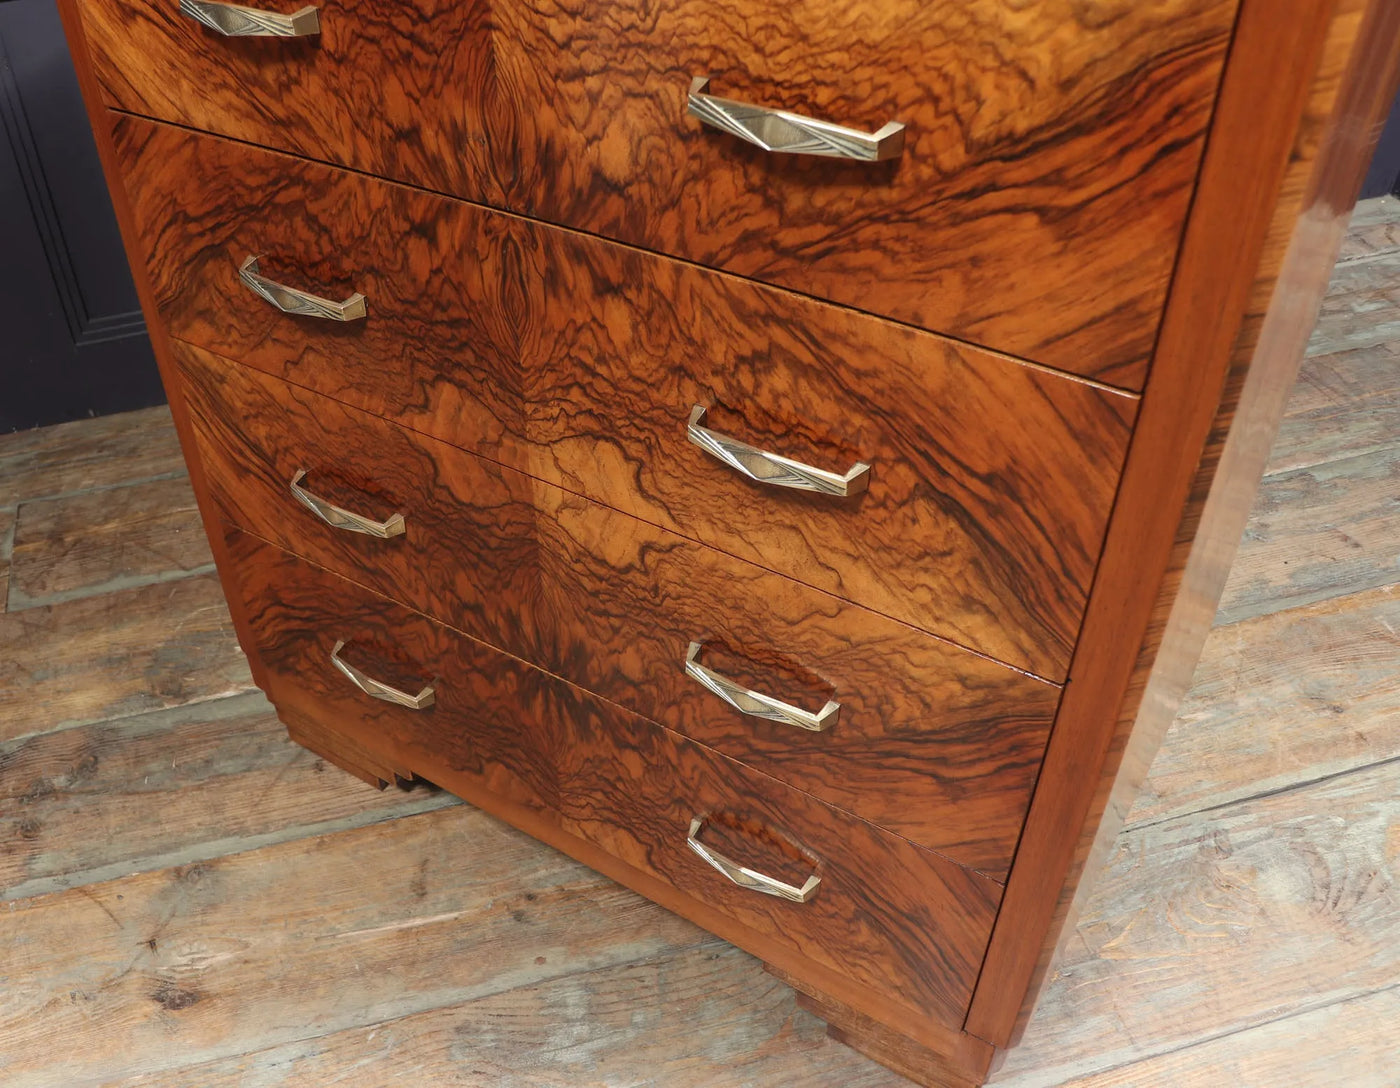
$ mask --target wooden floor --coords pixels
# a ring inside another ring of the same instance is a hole
[[[907,1083],[838,1045],[751,958],[439,792],[375,792],[291,744],[251,683],[214,576],[166,412],[155,410],[0,438],[0,990],[0,1085],[424,1085],[888,1088]],[[995,1079],[1004,1086],[1400,1086],[1400,206],[1387,199],[1360,209],[1194,687],[1026,1039]]]

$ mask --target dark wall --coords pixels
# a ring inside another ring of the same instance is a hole
[[[1400,188],[1400,96],[1397,96],[1384,130],[1361,193],[1363,199],[1397,192]]]
[[[59,18],[52,0],[8,0],[0,3],[0,433],[161,403],[163,394]]]

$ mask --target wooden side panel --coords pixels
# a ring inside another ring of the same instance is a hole
[[[230,522],[773,775],[985,873],[1003,876],[1017,840],[1059,690],[907,627],[448,446],[176,342],[175,355],[188,376],[191,408],[215,495]],[[684,674],[683,664],[690,641],[704,644],[703,660],[749,685],[815,711],[832,698],[841,703],[838,723],[821,734],[740,715]],[[402,510],[407,532],[386,542],[329,528],[293,499],[287,483],[301,469],[310,470],[303,486],[380,519]]]
[[[1233,0],[1127,0],[959,3],[754,0],[743,5],[697,0],[664,5],[506,0],[466,5],[448,0],[331,0],[320,5],[322,32],[313,40],[220,39],[158,0],[82,0],[108,104],[122,109],[283,149],[532,215],[864,309],[1126,387],[1140,388],[1175,256],[1237,2]],[[899,161],[864,163],[765,153],[686,116],[687,91],[694,76],[711,76],[713,93],[874,131],[890,119],[906,123],[906,147]]]
[[[112,147],[111,116],[104,107],[93,67],[93,57],[75,0],[56,0],[70,50],[128,260],[160,374],[202,518],[208,531],[217,525],[217,517],[208,497],[201,467],[197,459],[180,388],[178,374],[168,356],[168,338],[147,270],[147,254],[123,185],[122,168]],[[237,638],[246,658],[254,681],[262,687],[266,678],[240,602],[231,598],[229,606]],[[222,584],[227,585],[229,563],[220,534],[209,531],[210,544]]]
[[[1064,378],[932,336],[617,246],[260,150],[127,118],[116,123],[128,189],[139,210],[162,305],[174,336],[460,445],[653,523],[880,611],[1052,680],[1064,677],[1136,409],[1135,398]],[[849,501],[761,486],[744,479],[686,440],[686,419],[697,403],[711,409],[707,425],[762,447],[841,472],[860,459],[873,465],[869,490]],[[356,288],[369,298],[367,320],[343,326],[279,314],[238,282],[237,266],[256,252],[277,255],[290,282],[340,297]]]
[[[1249,502],[1316,314],[1376,129],[1397,80],[1400,9],[1389,3],[1246,0],[1180,268],[1079,648],[967,1028],[1001,1046],[1013,1040],[1028,1013],[1057,941],[1088,887],[1079,874],[1097,869],[1190,679],[1250,506]],[[1071,826],[1085,829],[1077,842],[1064,831]]]
[[[238,575],[270,671],[274,703],[323,722],[409,769],[510,818],[491,798],[519,807],[680,892],[667,904],[760,956],[775,955],[800,977],[823,969],[938,1025],[957,1024],[964,1012],[998,896],[998,885],[828,807],[550,676],[466,638],[244,534],[230,539]],[[823,882],[808,903],[792,903],[731,885],[686,847],[687,828],[695,816],[706,818],[709,845],[740,855],[744,863],[798,884],[814,871]],[[431,679],[437,701],[422,711],[365,698],[330,664],[330,652],[337,639],[347,641],[341,655],[380,679],[408,689]]]

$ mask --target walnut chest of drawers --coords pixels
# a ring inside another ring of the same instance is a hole
[[[1017,1034],[1095,864],[1189,677],[1396,72],[1397,6],[1377,0],[340,0],[250,8],[207,0],[61,0],[64,18],[186,455],[244,649],[294,739],[373,784],[418,777],[438,783],[758,955],[849,1043],[924,1084],[979,1084]]]

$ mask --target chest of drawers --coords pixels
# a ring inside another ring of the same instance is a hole
[[[966,3],[739,0],[345,0],[254,9],[204,0],[63,0],[60,4],[195,486],[244,649],[293,738],[375,785],[418,777],[438,783],[758,955],[849,1043],[924,1084],[978,1084],[1017,1037],[1057,943],[1190,676],[1382,112],[1395,88],[1400,9],[1382,0],[970,0]]]

